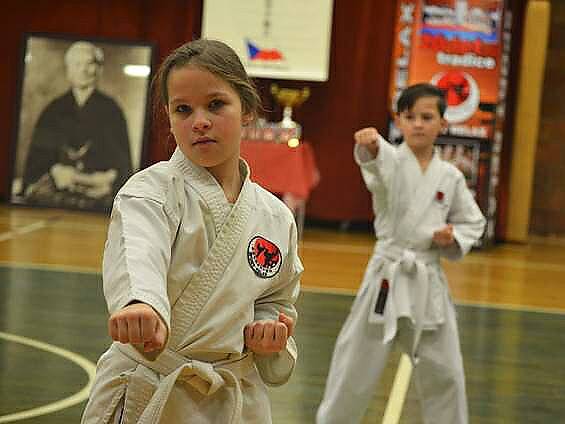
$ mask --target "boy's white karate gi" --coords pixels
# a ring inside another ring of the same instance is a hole
[[[374,227],[378,241],[365,273],[363,281],[349,315],[337,339],[323,400],[317,414],[317,424],[337,423],[351,424],[360,422],[382,374],[393,340],[398,340],[401,348],[410,355],[415,366],[414,373],[426,423],[442,424],[461,424],[467,422],[467,408],[463,367],[454,308],[449,292],[446,278],[440,266],[440,255],[453,260],[463,257],[481,236],[484,229],[485,219],[467,187],[463,174],[454,166],[442,160],[436,151],[424,174],[410,148],[404,142],[397,149],[380,137],[377,157],[373,159],[365,147],[356,145],[354,155],[370,192],[375,216]],[[452,223],[455,244],[448,248],[439,248],[432,244],[433,232],[444,227],[447,223]],[[380,314],[376,309],[378,296],[382,285],[389,287],[384,309]]]
[[[244,350],[244,327],[253,320],[268,319],[277,320],[280,311],[295,319],[297,315],[294,305],[299,289],[299,278],[303,269],[296,250],[296,229],[293,216],[282,202],[250,180],[247,165],[240,162],[245,180],[236,204],[229,204],[221,187],[206,170],[193,164],[177,149],[169,161],[156,164],[134,175],[118,193],[113,208],[103,266],[104,290],[110,313],[117,311],[133,300],[139,300],[152,306],[161,316],[169,329],[168,346],[155,361],[146,360],[132,345],[114,342],[99,360],[93,390],[82,420],[84,424],[113,422],[191,424],[218,423],[271,423],[270,404],[264,383],[278,385],[288,381],[294,366],[297,353],[294,340],[289,338],[286,350],[273,355],[260,357]]]

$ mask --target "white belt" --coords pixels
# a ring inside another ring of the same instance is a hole
[[[214,394],[221,386],[230,385],[235,388],[233,413],[227,423],[240,423],[243,404],[243,397],[240,380],[254,368],[253,354],[247,354],[235,360],[228,360],[211,363],[187,358],[169,349],[165,349],[155,361],[150,361],[145,358],[130,345],[115,343],[120,351],[134,361],[164,376],[160,381],[138,421],[138,424],[158,424],[170,394],[176,382],[181,381],[191,385],[203,395],[208,396]]]
[[[413,358],[416,359],[417,349],[421,336],[429,294],[429,278],[427,268],[428,264],[434,264],[439,262],[439,252],[427,250],[423,251],[415,250],[384,242],[377,244],[376,253],[379,256],[391,262],[387,274],[389,281],[389,289],[388,296],[383,313],[384,323],[384,342],[387,343],[393,340],[397,331],[397,323],[398,317],[396,307],[396,281],[400,273],[415,273],[415,286],[410,288],[412,290],[417,290],[419,295],[414,312],[415,330],[412,354]],[[373,316],[373,310],[369,316]]]

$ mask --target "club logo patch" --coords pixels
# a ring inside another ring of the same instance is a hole
[[[270,278],[277,274],[280,269],[282,262],[282,258],[280,250],[275,244],[260,236],[254,236],[248,244],[247,255],[248,261],[251,268],[258,277],[263,278]]]

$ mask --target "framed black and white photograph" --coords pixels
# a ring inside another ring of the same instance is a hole
[[[151,44],[69,37],[34,33],[25,35],[18,86],[18,99],[14,140],[12,169],[10,181],[10,202],[16,204],[94,211],[109,211],[114,195],[129,177],[144,165],[147,135],[149,124],[149,95],[154,49]]]

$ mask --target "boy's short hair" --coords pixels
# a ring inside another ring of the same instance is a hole
[[[417,100],[423,97],[436,97],[438,100],[438,108],[441,117],[443,117],[447,107],[444,92],[434,85],[429,83],[420,83],[418,84],[412,85],[403,90],[397,101],[397,114],[412,108]]]

